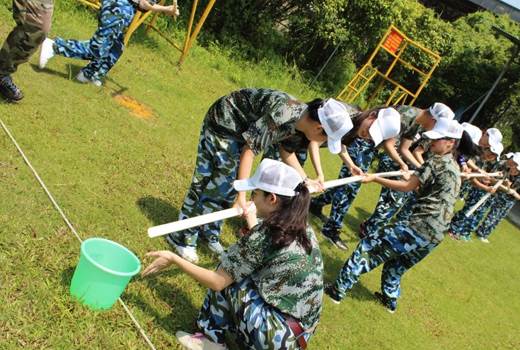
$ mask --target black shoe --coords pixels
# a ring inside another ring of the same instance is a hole
[[[348,250],[347,244],[342,241],[339,235],[339,233],[338,231],[334,231],[332,232],[327,234],[323,232],[322,233],[325,238],[331,243],[337,247],[342,250]]]
[[[329,296],[335,304],[340,304],[341,300],[342,300],[339,296],[335,288],[331,285],[328,285],[324,290],[325,294]]]
[[[8,75],[9,76],[1,77],[0,80],[0,94],[8,101],[13,102],[17,102],[21,100],[24,96],[20,89],[16,86],[12,80],[12,78]]]
[[[397,300],[393,298],[390,298],[383,294],[375,291],[374,295],[378,300],[386,308],[388,312],[393,313],[391,314],[395,313],[397,306]]]

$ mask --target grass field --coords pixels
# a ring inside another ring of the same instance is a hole
[[[113,71],[105,87],[101,89],[76,83],[73,78],[83,63],[58,57],[42,73],[35,68],[36,56],[14,76],[27,97],[18,105],[0,103],[0,114],[82,237],[100,236],[115,240],[128,247],[141,257],[148,251],[168,248],[163,240],[146,238],[146,230],[149,226],[174,220],[190,182],[201,120],[212,101],[234,89],[249,86],[279,88],[306,100],[321,94],[306,85],[294,71],[272,62],[252,63],[234,60],[232,54],[215,46],[207,49],[196,46],[180,72],[175,66],[177,54],[159,38],[138,33]],[[520,230],[505,220],[491,238],[492,244],[484,245],[477,241],[465,244],[447,240],[429,257],[405,276],[397,314],[390,315],[371,296],[379,287],[379,271],[368,274],[340,306],[326,299],[321,323],[309,346],[313,349],[520,349]],[[147,347],[119,304],[108,312],[92,312],[71,299],[68,292],[71,277],[79,255],[79,244],[62,221],[6,136],[0,132],[0,349],[139,349]],[[154,278],[132,280],[123,297],[158,349],[178,348],[173,334],[178,330],[191,330],[206,290],[175,269]],[[58,1],[51,35],[87,39],[96,27],[95,16],[70,0]],[[362,189],[347,217],[344,235],[353,250],[356,241],[353,230],[373,209],[379,190],[374,184]],[[327,282],[333,279],[349,253],[338,251],[322,240]],[[9,0],[0,0],[0,38],[4,39],[14,22],[10,19]],[[140,102],[145,116],[138,116],[116,101],[127,98]],[[323,153],[327,178],[337,176],[339,161]],[[222,240],[228,245],[234,241],[233,230],[237,222],[227,222]],[[202,266],[213,267],[218,261],[202,246]]]

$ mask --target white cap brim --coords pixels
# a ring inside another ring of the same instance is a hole
[[[499,157],[503,151],[504,150],[504,146],[500,143],[493,145],[490,146],[490,150]]]
[[[425,132],[422,135],[427,138],[433,140],[440,139],[446,136],[436,131],[432,130],[429,131]]]
[[[338,154],[341,152],[342,148],[341,145],[342,147],[341,139],[337,140],[328,138],[327,143],[328,148],[331,153],[334,154]]]
[[[295,195],[295,191],[294,190],[279,188],[281,187],[271,186],[267,184],[260,184],[258,185],[253,182],[251,178],[243,180],[234,180],[233,185],[236,191],[240,192],[247,191],[251,191],[257,189],[271,193],[275,193],[277,194],[291,197]]]
[[[248,179],[240,180],[236,180],[233,182],[233,186],[236,191],[240,192],[244,191],[248,191],[253,190],[257,188],[255,184],[251,181],[253,179],[249,178]]]
[[[376,119],[372,124],[369,129],[369,133],[374,143],[374,147],[378,146],[383,140],[383,133],[381,129],[379,122],[378,124],[378,119]]]

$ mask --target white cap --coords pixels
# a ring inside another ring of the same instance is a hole
[[[500,142],[493,145],[492,146],[490,141],[490,148],[491,152],[492,152],[498,156],[496,157],[500,157],[501,153],[503,152],[504,148],[503,144]]]
[[[504,145],[503,147],[502,142],[503,137],[501,132],[496,128],[491,128],[486,130],[486,132],[489,136],[489,140],[490,150],[498,156],[500,156],[500,155],[504,149]]]
[[[266,158],[262,160],[255,173],[252,177],[244,180],[235,180],[233,184],[236,191],[245,191],[259,189],[270,193],[274,193],[280,195],[292,197],[296,194],[294,190],[303,180],[299,173],[293,168],[279,161]]]
[[[517,164],[517,169],[520,170],[520,152],[516,152],[516,153],[511,152],[506,154],[506,158],[511,159]]]
[[[482,133],[481,129],[469,123],[465,122],[461,124],[464,130],[465,131],[470,135],[472,142],[476,145],[478,145],[483,133]]]
[[[438,119],[433,129],[422,134],[426,138],[435,140],[436,139],[446,138],[459,139],[461,138],[464,130],[462,126],[455,120],[451,120],[446,118]]]
[[[327,142],[329,150],[332,154],[337,154],[341,152],[341,143],[342,137],[346,134],[353,128],[353,124],[349,114],[345,105],[338,101],[331,98],[326,101],[323,106],[318,109],[318,116],[321,124],[327,135]]]
[[[450,120],[454,119],[455,114],[454,113],[451,109],[451,108],[446,105],[442,103],[436,102],[429,108],[429,112],[435,120],[439,121],[437,120],[444,118]]]
[[[376,119],[370,127],[369,130],[370,135],[376,146],[380,144],[384,140],[386,140],[395,137],[399,134],[401,127],[401,115],[392,107],[388,108],[380,109]]]

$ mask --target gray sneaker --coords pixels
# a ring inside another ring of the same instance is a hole
[[[217,242],[208,242],[208,248],[213,252],[220,256],[224,251],[224,249],[222,245],[221,245],[219,241],[215,241]]]
[[[196,248],[191,246],[184,246],[177,243],[173,238],[171,234],[166,236],[165,237],[165,238],[168,244],[173,248],[174,248],[178,255],[182,257],[184,259],[192,263],[197,264],[199,259],[196,250]]]
[[[100,80],[94,79],[90,79],[85,76],[83,72],[84,71],[80,71],[76,77],[76,80],[81,83],[85,83],[83,84],[89,83],[94,85],[98,87],[100,87],[102,86],[102,82]]]

